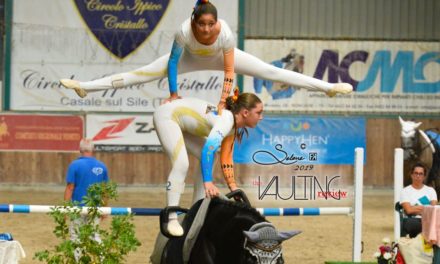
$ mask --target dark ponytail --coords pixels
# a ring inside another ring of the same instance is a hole
[[[258,103],[262,103],[261,99],[253,93],[243,93],[238,95],[237,88],[235,92],[234,90],[234,95],[230,96],[226,98],[226,109],[230,110],[234,117],[234,138],[238,139],[238,141],[240,144],[244,134],[249,135],[246,127],[238,129],[237,130],[235,118],[235,114],[239,113],[243,108],[249,110],[256,107]]]
[[[241,94],[235,94],[226,98],[226,109],[230,110],[233,114],[237,114],[240,110],[244,108],[248,110],[249,110],[257,106],[257,104],[262,102],[260,98],[254,94],[252,93],[243,93]]]

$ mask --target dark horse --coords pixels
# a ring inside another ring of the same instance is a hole
[[[209,205],[204,223],[190,253],[188,263],[197,264],[211,264],[256,263],[279,264],[284,263],[281,250],[281,242],[299,233],[298,231],[284,232],[279,232],[257,211],[245,203],[229,201],[219,198],[213,198]],[[202,202],[202,200],[194,205],[188,212],[182,224],[185,231],[184,237],[171,238],[166,245],[162,254],[161,263],[173,264],[184,263],[182,249],[189,229]]]
[[[437,193],[438,198],[440,193],[440,146],[439,142],[440,138],[437,129],[428,129],[424,131],[417,128],[422,124],[411,121],[405,121],[399,117],[399,120],[402,127],[401,135],[402,145],[404,152],[404,186],[411,184],[410,179],[411,169],[415,164],[420,162],[427,165],[429,171],[426,183],[431,186],[433,186]]]

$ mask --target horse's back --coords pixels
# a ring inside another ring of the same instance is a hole
[[[186,215],[182,223],[182,226],[185,231],[184,235],[182,237],[174,238],[169,239],[163,250],[161,261],[161,264],[178,264],[183,263],[183,253],[182,249],[184,244],[190,228],[198,211],[203,200],[200,200],[193,205]]]
[[[195,264],[242,263],[257,263],[244,253],[244,238],[243,231],[251,228],[254,224],[265,221],[264,217],[254,209],[242,203],[234,202],[218,198],[214,198],[210,202],[206,217],[191,251],[188,263]],[[168,241],[162,256],[162,264],[178,264],[183,263],[183,250],[186,236],[193,223],[202,201],[198,201],[190,210],[186,216],[182,224],[185,231],[184,237],[178,238],[173,238]]]
[[[207,263],[255,263],[245,261],[244,246],[244,239],[243,230],[249,230],[254,224],[265,221],[265,218],[253,208],[241,203],[234,202],[216,198],[211,201],[208,215],[205,220],[205,224],[193,249],[191,256],[192,263],[196,264]]]

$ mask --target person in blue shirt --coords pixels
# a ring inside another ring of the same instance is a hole
[[[107,182],[109,181],[107,169],[106,165],[102,162],[96,159],[93,155],[94,145],[92,139],[82,139],[80,142],[79,148],[81,156],[72,162],[68,167],[66,179],[67,184],[65,189],[64,200],[67,201],[78,202],[80,206],[84,206],[83,198],[87,195],[88,188],[95,183]],[[72,242],[73,241],[78,241],[78,235],[80,227],[88,221],[87,215],[82,215],[81,217],[71,222],[69,229]],[[78,261],[81,255],[79,249],[75,249],[75,259]],[[100,243],[101,241],[99,234],[94,234],[94,240]],[[101,219],[94,219],[94,224],[99,225]],[[104,204],[100,206],[106,206]]]
[[[87,195],[88,188],[93,184],[103,182],[108,182],[109,179],[106,165],[102,162],[93,157],[93,150],[94,146],[92,140],[88,139],[82,139],[79,147],[81,156],[70,164],[67,172],[66,181],[67,183],[64,196],[64,200],[67,201],[77,202],[81,205],[84,205],[83,201],[83,197]]]

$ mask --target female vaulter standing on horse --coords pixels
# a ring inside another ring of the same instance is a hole
[[[167,206],[178,206],[182,192],[184,191],[185,181],[189,165],[187,150],[201,161],[202,176],[194,175],[194,202],[205,197],[213,197],[218,195],[219,191],[213,183],[212,171],[216,151],[221,147],[220,161],[223,174],[230,191],[237,190],[233,168],[233,146],[236,138],[239,142],[246,131],[246,127],[254,128],[262,118],[263,105],[261,101],[256,95],[249,93],[238,94],[238,88],[235,95],[226,98],[224,111],[220,116],[214,106],[205,101],[194,98],[184,98],[161,105],[154,114],[154,124],[160,141],[172,164],[172,168],[168,177],[167,188]],[[170,213],[168,225],[168,231],[171,235],[180,236],[184,233],[177,219],[176,213]]]
[[[350,93],[353,88],[349,83],[341,83],[333,84],[292,71],[282,69],[266,63],[251,55],[235,48],[235,40],[231,30],[225,21],[217,18],[217,10],[215,6],[206,0],[198,0],[191,17],[182,24],[181,28],[176,34],[171,53],[159,58],[150,64],[133,71],[114,75],[92,81],[84,82],[68,79],[62,79],[61,84],[67,88],[74,89],[80,97],[84,97],[90,92],[121,88],[132,85],[150,82],[168,76],[170,96],[166,101],[171,101],[179,98],[177,91],[177,74],[202,70],[224,70],[224,76],[223,89],[218,108],[220,114],[225,105],[225,99],[229,96],[234,79],[234,72],[259,78],[287,84],[294,87],[303,88],[314,91],[323,91],[329,96],[334,96],[338,93]]]

